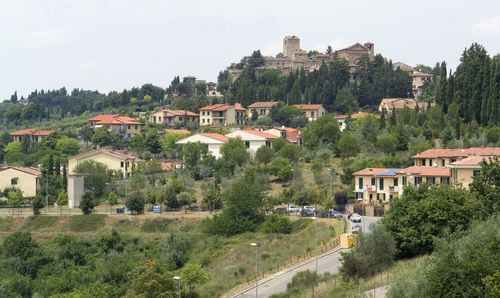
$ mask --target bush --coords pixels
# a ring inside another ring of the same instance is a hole
[[[32,203],[33,214],[35,215],[39,215],[40,213],[40,209],[44,208],[44,200],[40,195],[36,195],[33,199],[31,203]]]
[[[292,229],[292,225],[288,217],[286,217],[275,215],[271,215],[266,218],[266,219],[261,229],[263,233],[282,233],[287,234],[291,233]]]
[[[83,214],[87,215],[91,213],[93,210],[95,206],[94,201],[94,196],[92,192],[90,191],[85,191],[82,197],[79,208],[82,210]]]
[[[141,227],[141,230],[144,232],[150,233],[167,232],[169,228],[169,226],[172,221],[171,219],[152,219],[154,220],[149,220],[145,222],[144,223]]]
[[[133,212],[137,214],[141,214],[143,212],[145,204],[144,194],[140,191],[136,191],[132,192],[128,197],[125,202],[126,207]]]
[[[93,214],[89,215],[74,215],[69,218],[69,227],[70,231],[77,232],[95,231],[105,226],[104,220],[106,215]]]

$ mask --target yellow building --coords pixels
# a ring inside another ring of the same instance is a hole
[[[22,167],[10,166],[0,170],[0,190],[3,190],[7,188],[14,187],[20,189],[22,192],[23,196],[35,196],[40,186],[40,180],[42,176],[41,172],[37,168],[31,167]]]
[[[69,174],[76,174],[75,169],[78,164],[88,160],[91,160],[105,164],[109,168],[113,170],[121,170],[125,178],[130,177],[132,171],[139,163],[145,161],[137,157],[129,154],[128,154],[110,150],[106,148],[95,150],[70,157],[68,161]]]
[[[401,181],[400,194],[402,194],[402,188],[408,185],[417,186],[423,183],[437,184],[450,182],[450,169],[446,167],[430,166],[432,167],[420,166],[413,166],[400,170],[398,173],[399,180]]]
[[[268,117],[270,113],[271,108],[275,105],[279,103],[278,102],[272,101],[268,102],[255,102],[248,106],[247,109],[247,115],[250,120],[251,117],[254,109],[257,113],[259,117]]]
[[[400,195],[400,183],[398,173],[401,169],[377,168],[367,168],[354,173],[355,181],[355,195],[357,200],[372,204],[379,203],[385,203]]]
[[[120,135],[122,139],[127,139],[141,133],[140,132],[142,124],[134,119],[129,117],[111,114],[105,114],[96,116],[88,120],[89,125],[92,129],[96,129],[100,127],[106,127],[110,131],[116,133]]]
[[[449,164],[449,168],[451,169],[451,182],[461,184],[464,188],[469,189],[469,184],[473,182],[473,178],[479,175],[481,170],[481,162],[489,163],[492,160],[488,157],[482,156],[473,156],[458,160]]]
[[[50,130],[43,130],[27,129],[23,129],[25,130],[21,130],[9,133],[13,138],[14,141],[22,142],[23,137],[27,137],[31,138],[31,141],[35,143],[39,143],[41,140],[49,135],[54,131]]]
[[[246,121],[246,109],[238,105],[220,104],[216,104],[211,106],[207,106],[200,109],[200,126],[208,125],[215,126],[240,125],[244,125]]]
[[[458,160],[473,156],[500,156],[500,148],[490,147],[475,147],[477,148],[454,149],[429,149],[423,152],[417,154],[412,157],[415,166],[428,166],[426,167],[438,166],[445,167]]]
[[[151,114],[149,117],[149,122],[159,124],[174,125],[178,123],[191,123],[198,122],[199,116],[198,114],[185,110],[163,110]]]
[[[296,107],[300,110],[301,110],[305,113],[305,117],[310,121],[313,121],[327,113],[326,112],[325,108],[320,104],[301,104],[299,105],[293,105]]]

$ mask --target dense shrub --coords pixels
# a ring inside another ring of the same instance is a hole
[[[280,233],[289,234],[292,230],[292,225],[289,218],[287,217],[275,215],[269,215],[265,220],[265,221],[262,226],[261,230],[265,233]]]

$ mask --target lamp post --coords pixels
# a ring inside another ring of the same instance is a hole
[[[315,248],[316,252],[315,257],[315,271],[317,275],[318,273],[318,220],[316,216],[311,218],[311,219],[315,220]],[[314,284],[312,289],[313,293],[313,298],[314,296]]]
[[[250,245],[255,247],[256,249],[256,260],[255,283],[255,297],[257,298],[258,296],[258,244],[256,243],[251,243]]]
[[[177,276],[174,276],[173,278],[174,280],[178,280],[178,294],[179,298],[181,298],[181,277]]]

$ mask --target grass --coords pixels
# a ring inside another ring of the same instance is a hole
[[[84,232],[95,231],[105,226],[104,218],[105,220],[106,215],[90,214],[88,215],[75,215],[70,217],[69,222],[69,227],[70,231],[77,232]]]
[[[11,226],[12,220],[12,218],[10,217],[2,217],[4,218],[0,218],[0,231],[9,231]]]
[[[171,219],[164,218],[162,219],[158,219],[148,220],[142,224],[141,229],[143,232],[150,233],[164,233],[169,231],[169,227],[172,221]]]
[[[27,221],[25,227],[29,230],[39,230],[43,229],[50,228],[56,225],[58,220],[58,217],[54,216],[30,216]]]

